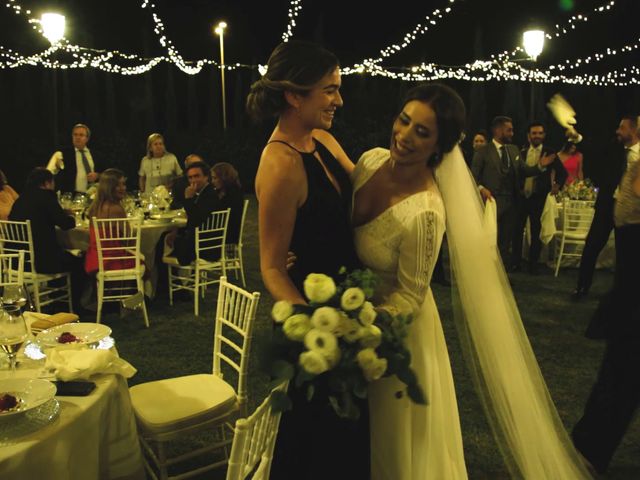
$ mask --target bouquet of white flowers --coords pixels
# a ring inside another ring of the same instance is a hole
[[[165,185],[157,185],[153,190],[151,195],[153,204],[158,207],[162,209],[170,208],[171,200],[171,195],[169,191]]]
[[[561,198],[566,198],[572,200],[594,201],[597,195],[597,190],[590,179],[585,179],[583,180],[576,180],[563,188],[560,193]]]
[[[357,419],[360,413],[354,398],[366,399],[368,384],[385,376],[395,375],[407,385],[407,394],[415,403],[426,404],[426,398],[410,366],[411,356],[404,343],[412,319],[411,315],[393,315],[382,309],[375,309],[371,301],[378,280],[370,270],[356,270],[345,276],[344,280],[337,286],[332,278],[322,274],[309,274],[304,282],[304,292],[309,301],[309,305],[294,305],[285,301],[276,302],[272,310],[272,317],[276,325],[271,345],[267,349],[266,364],[275,385],[287,379],[292,381],[292,388],[306,389],[306,398],[310,401],[318,391],[328,395],[327,402],[331,404],[337,415],[344,418]],[[291,402],[285,393],[274,397],[275,409],[284,410],[290,408]]]

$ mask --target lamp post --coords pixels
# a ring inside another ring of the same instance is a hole
[[[65,16],[55,13],[45,13],[41,15],[40,23],[42,28],[43,35],[51,44],[51,46],[55,46],[64,38],[65,28]],[[56,71],[55,67],[52,71],[53,107],[53,135],[54,145],[57,146],[58,121],[57,114],[58,110],[57,87],[57,80]]]
[[[224,31],[227,26],[226,22],[222,21],[221,20],[215,28],[214,32],[219,36],[220,52],[220,60],[221,82],[222,105],[223,115],[223,128],[226,132],[227,127],[226,104],[225,79],[224,47],[224,43],[223,39],[224,35]]]
[[[523,46],[527,54],[534,64],[535,64],[537,57],[543,52],[544,44],[545,32],[538,29],[525,31],[523,34]],[[535,121],[535,111],[535,83],[532,77],[531,85],[530,104],[530,121]]]

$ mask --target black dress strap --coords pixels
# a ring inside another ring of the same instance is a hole
[[[312,155],[316,153],[317,149],[317,144],[315,139],[313,139],[314,141],[314,150],[310,152],[306,152],[296,149],[295,147],[288,143],[282,140],[272,140],[268,142],[267,141],[267,145],[273,143],[281,143],[286,145],[298,153],[302,155]]]

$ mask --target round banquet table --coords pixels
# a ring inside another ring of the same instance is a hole
[[[24,434],[8,434],[10,422],[27,422],[22,416],[30,412],[0,418],[0,478],[20,480],[43,479],[69,480],[128,479],[145,479],[144,470],[135,421],[126,380],[118,375],[94,375],[90,380],[96,383],[96,388],[87,396],[56,396],[60,410],[56,418],[35,429],[24,426]],[[14,378],[36,378],[42,375],[43,360],[19,359],[21,363],[17,370]],[[11,378],[6,365],[0,371],[0,379]]]

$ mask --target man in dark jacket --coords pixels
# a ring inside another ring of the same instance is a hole
[[[58,202],[55,192],[55,183],[53,175],[50,171],[42,167],[36,167],[28,176],[24,191],[16,201],[13,206],[8,219],[14,221],[30,221],[33,241],[35,261],[35,272],[43,274],[71,272],[72,294],[75,309],[79,301],[82,287],[83,275],[82,260],[65,251],[58,243],[56,235],[56,227],[66,230],[76,227],[74,217],[66,214]]]
[[[552,156],[554,160],[546,170],[537,176],[520,179],[519,194],[517,201],[518,218],[514,232],[512,264],[516,270],[520,264],[522,256],[522,244],[524,228],[528,217],[530,223],[531,241],[529,252],[529,270],[532,275],[537,273],[538,262],[542,245],[540,238],[541,218],[547,196],[550,192],[557,193],[558,189],[566,181],[567,173],[562,163],[555,154],[556,150],[544,144],[546,134],[544,124],[535,122],[528,126],[528,136],[529,144],[521,150],[520,156],[527,166],[537,165],[542,157]]]
[[[97,166],[91,152],[87,146],[91,134],[89,127],[83,124],[76,124],[72,129],[72,146],[59,151],[55,152],[48,163],[47,168],[56,175],[56,181],[57,189],[63,192],[80,193],[86,193],[89,186],[98,181]]]
[[[189,186],[189,181],[187,177],[187,171],[190,165],[196,162],[202,162],[203,160],[198,154],[190,154],[185,158],[184,163],[185,170],[183,175],[176,179],[172,187],[172,198],[171,209],[179,209],[184,207],[185,195],[185,191]]]

